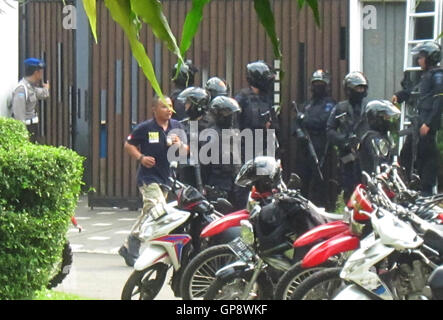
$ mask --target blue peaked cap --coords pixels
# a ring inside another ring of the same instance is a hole
[[[28,66],[33,66],[43,68],[45,68],[46,65],[44,61],[36,58],[29,58],[25,60],[24,59],[24,64]]]

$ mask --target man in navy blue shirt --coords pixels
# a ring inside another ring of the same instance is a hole
[[[138,237],[142,222],[150,215],[154,219],[158,219],[166,213],[163,206],[166,204],[167,191],[162,189],[162,185],[170,185],[169,177],[171,175],[168,157],[168,150],[171,145],[176,145],[179,149],[187,151],[188,147],[182,142],[186,139],[181,123],[171,118],[173,112],[171,98],[165,97],[165,103],[156,96],[153,103],[153,111],[154,117],[137,125],[127,139],[124,146],[125,151],[134,159],[141,163],[137,173],[137,184],[142,195],[143,199],[143,208],[141,213],[133,227],[129,236],[123,245],[119,250],[119,254],[124,258],[127,266],[133,266],[139,255],[140,241]]]

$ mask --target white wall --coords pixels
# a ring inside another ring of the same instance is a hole
[[[2,44],[2,48],[0,51],[0,68],[1,72],[0,81],[0,116],[6,116],[6,98],[18,81],[18,64],[19,50],[18,45],[19,41],[18,28],[18,3],[15,1],[7,1],[8,5],[4,1],[0,1],[0,11],[1,9],[0,18],[0,43]],[[14,7],[12,9],[8,4]]]

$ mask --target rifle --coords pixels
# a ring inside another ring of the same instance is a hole
[[[346,120],[346,117],[348,117],[348,112],[344,112],[336,116],[335,119],[338,119],[345,128],[344,128],[347,133],[347,141],[344,147],[345,148],[349,149],[350,153],[345,156],[340,158],[341,160],[344,164],[353,161],[355,161],[358,157],[357,149],[358,150],[360,146],[360,140],[354,132],[354,128],[350,127]]]
[[[302,120],[304,116],[304,114],[300,113],[298,109],[297,105],[295,101],[292,102],[295,112],[296,110],[298,129],[297,127],[296,133],[298,138],[304,139],[307,141],[308,149],[310,154],[314,160],[317,171],[318,174],[322,181],[324,180],[321,170],[320,164],[310,136],[306,129],[300,120]]]
[[[420,126],[420,122],[418,116],[414,116],[412,117],[411,118],[411,125],[409,128],[405,129],[399,131],[399,136],[410,136],[411,138],[411,149],[412,147],[411,163],[410,167],[407,173],[409,179],[411,179],[413,171],[417,156],[418,144],[420,137],[420,132],[419,134]]]
[[[272,115],[270,110],[269,110],[265,112],[260,114],[261,119],[265,119],[264,120],[265,123],[269,122],[272,123]],[[274,131],[273,137],[274,139],[274,145],[275,149],[274,151],[278,150],[280,146],[277,136]]]
[[[205,190],[203,184],[201,175],[201,171],[200,164],[198,163],[193,165],[194,169],[194,171],[196,182],[197,189],[203,194],[205,193]]]

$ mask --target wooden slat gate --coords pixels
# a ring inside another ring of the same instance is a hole
[[[50,82],[50,97],[47,101],[40,103],[41,134],[43,143],[58,146],[72,147],[73,143],[72,126],[75,98],[74,92],[75,88],[75,53],[74,48],[75,30],[63,28],[63,3],[59,1],[28,1],[20,5],[19,15],[20,31],[19,49],[21,62],[28,57],[36,57],[44,59],[48,64],[43,79]],[[20,76],[23,76],[23,66],[20,62]],[[66,0],[66,5],[72,2]]]

